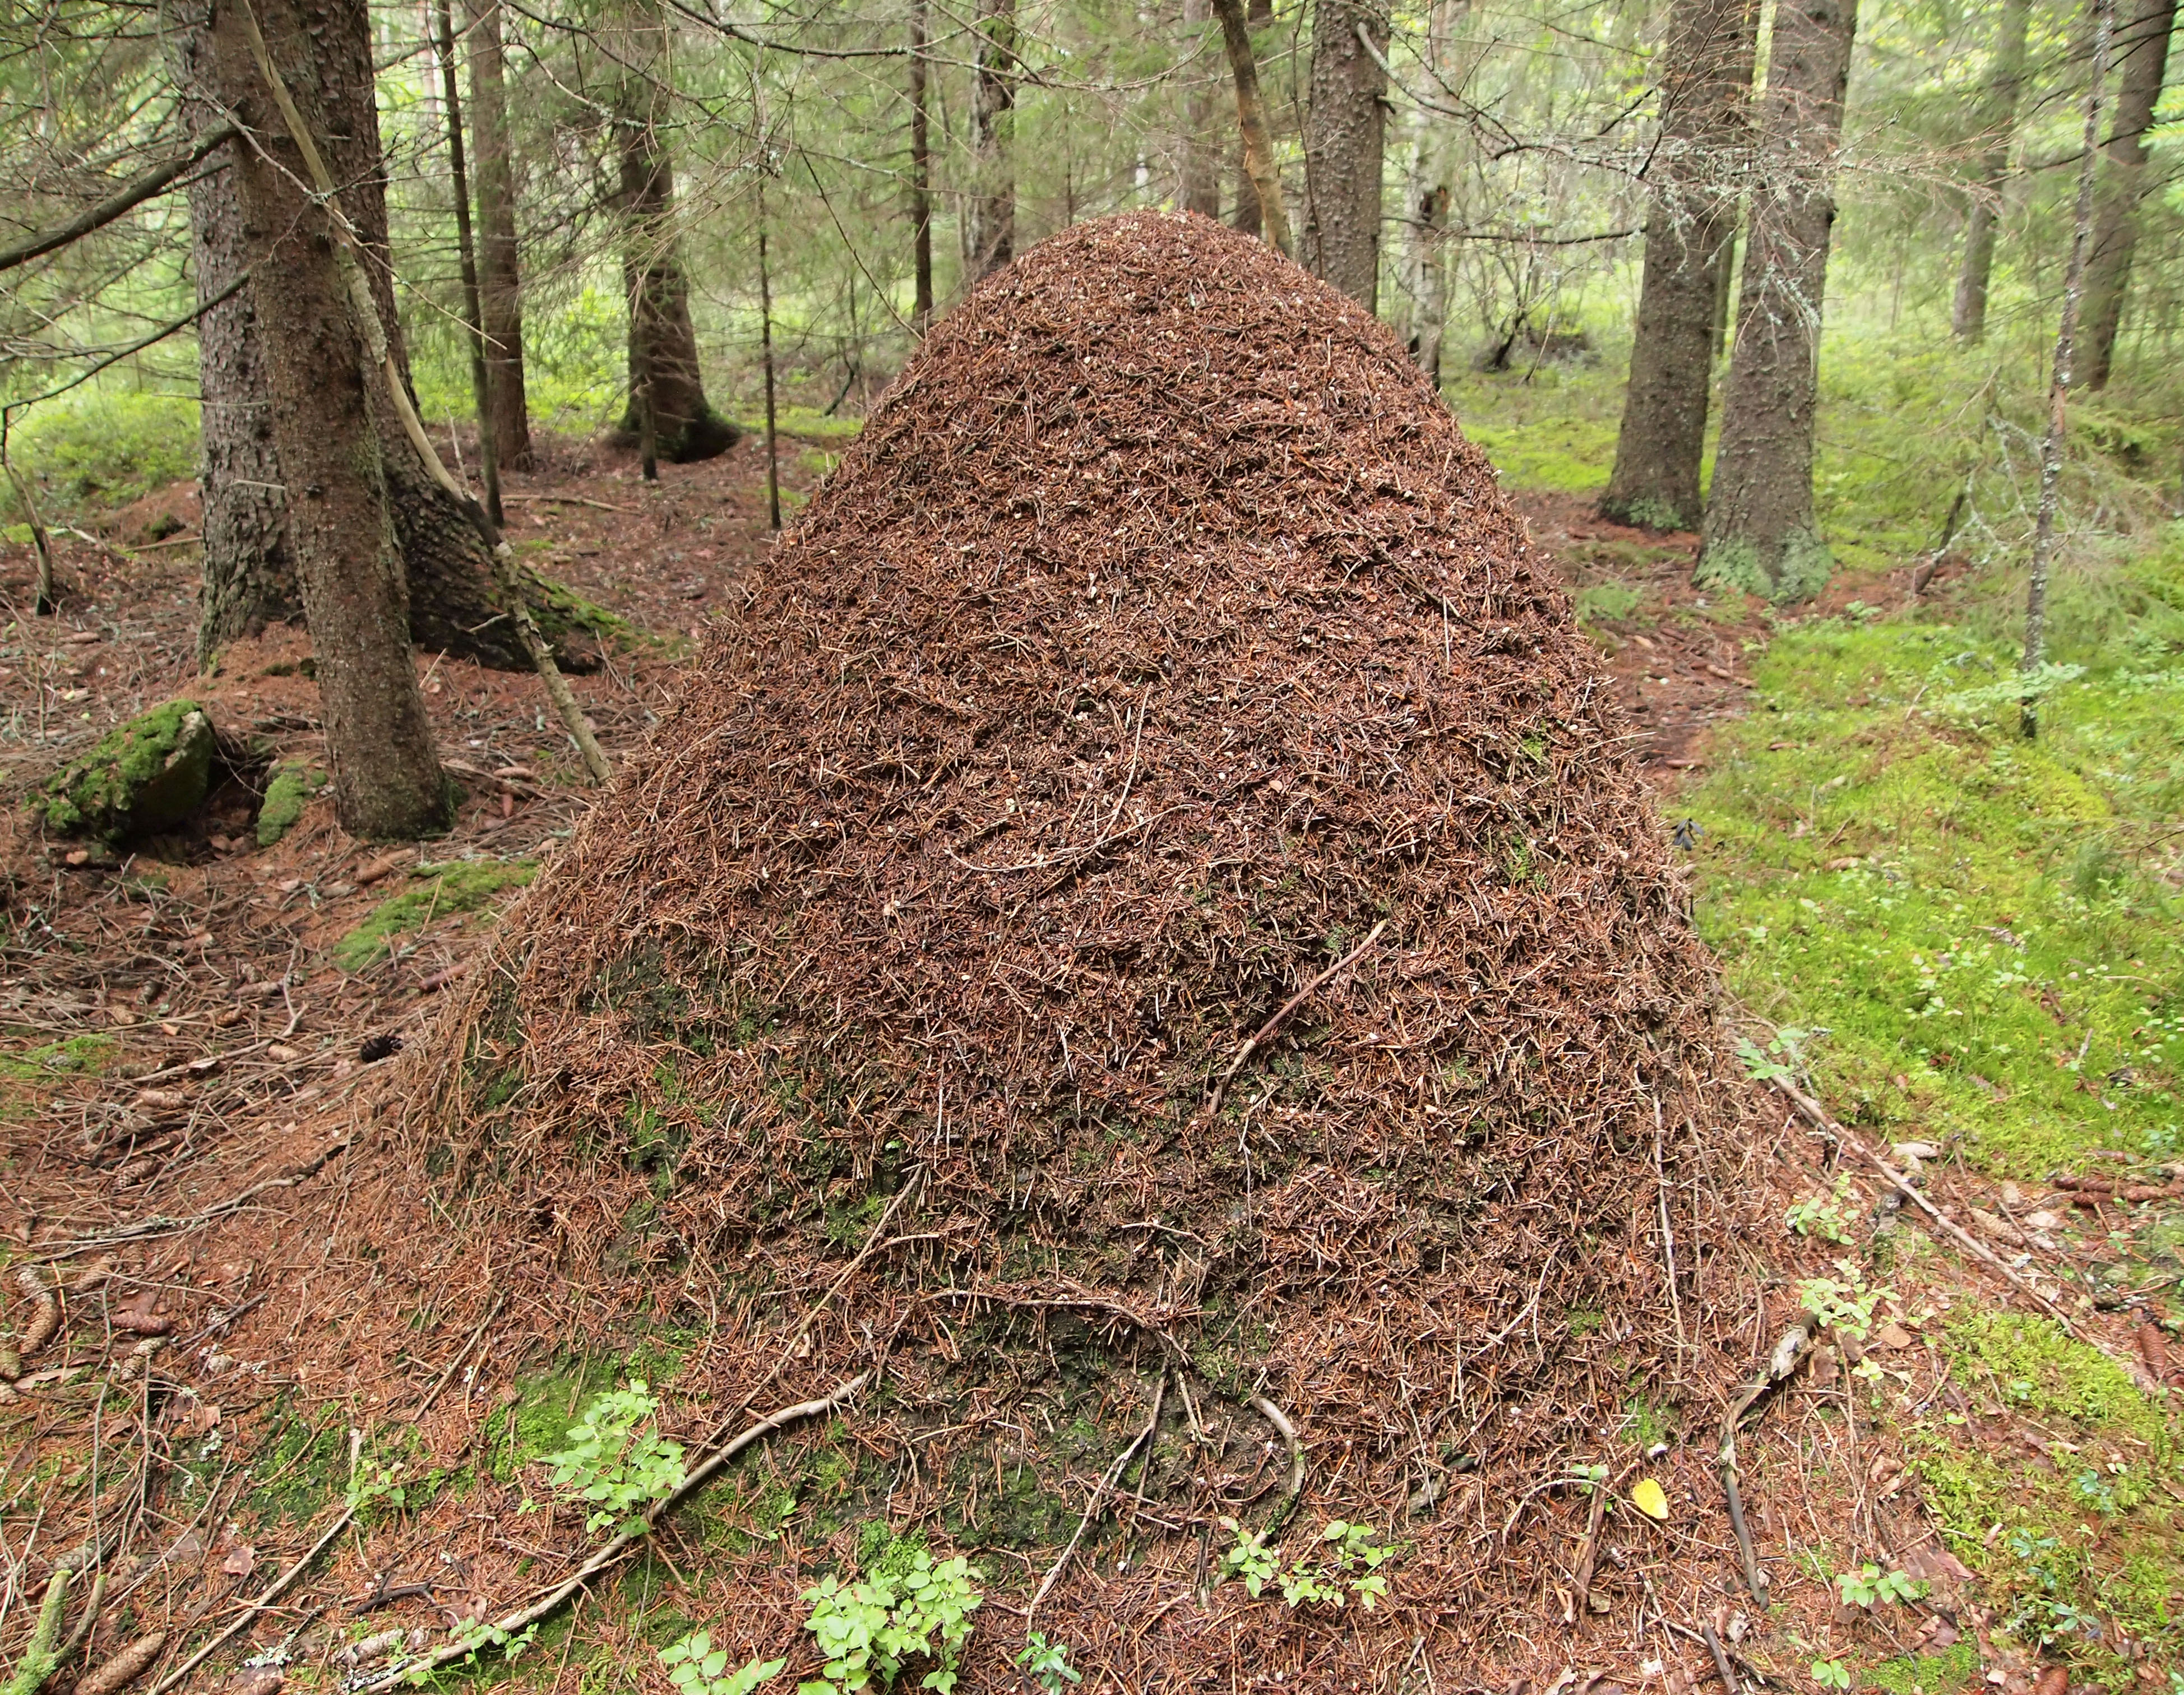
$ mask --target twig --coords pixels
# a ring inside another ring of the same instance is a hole
[[[1217,1114],[1225,1090],[1251,1056],[1304,1001],[1362,955],[1379,938],[1390,921],[1379,920],[1356,947],[1317,976],[1272,1016],[1242,1045],[1217,1082],[1205,1110],[1208,1115]]]
[[[578,1570],[536,1603],[494,1622],[493,1631],[512,1636],[543,1619],[588,1585],[589,1581],[649,1537],[655,1526],[737,1454],[764,1436],[790,1424],[827,1413],[855,1395],[871,1380],[867,1371],[845,1382],[827,1396],[786,1408],[757,1422],[709,1455],[674,1491],[649,1508],[638,1529],[619,1533],[601,1547]],[[415,1679],[474,1652],[471,1646],[460,1642],[448,1643],[421,1660],[410,1662],[358,1687],[354,1695],[365,1695]]]
[[[1687,1350],[1675,1263],[1674,1232],[1669,1216],[1663,1151],[1664,1129],[1658,1096],[1652,1100],[1656,1124],[1653,1153],[1665,1271],[1680,1358]]]
[[[1724,1415],[1717,1459],[1718,1474],[1724,1489],[1733,1531],[1736,1538],[1747,1590],[1762,1606],[1767,1605],[1767,1578],[1759,1565],[1743,1512],[1736,1448],[1736,1433],[1741,1418],[1758,1400],[1792,1374],[1811,1345],[1812,1332],[1806,1324],[1794,1324],[1775,1343],[1758,1378],[1744,1388]]]
[[[1151,1414],[1144,1430],[1123,1451],[1093,1491],[1078,1525],[1065,1548],[1045,1575],[1026,1610],[1027,1625],[1067,1564],[1106,1493],[1136,1452],[1156,1432],[1164,1401],[1168,1373],[1163,1369],[1156,1391]]]
[[[1591,1585],[1593,1578],[1608,1491],[1603,1483],[1595,1488],[1579,1570],[1577,1573],[1574,1622],[1581,1623],[1588,1616]]]
[[[1946,1216],[1905,1177],[1829,1116],[1819,1102],[1778,1077],[1774,1084],[1800,1114],[1818,1129],[1835,1135],[1874,1167],[1884,1178],[1961,1246],[1996,1271],[2054,1318],[2072,1338],[2086,1341],[2069,1314],[1980,1241]]]
[[[175,1233],[203,1226],[237,1211],[259,1195],[271,1190],[292,1187],[316,1175],[332,1159],[352,1146],[347,1138],[329,1146],[309,1163],[285,1176],[266,1179],[201,1213],[183,1217],[154,1215],[101,1236],[76,1239],[64,1242],[40,1245],[38,1252],[42,1261],[49,1263],[92,1249],[110,1246],[153,1235]]]
[[[576,504],[620,513],[641,516],[638,509],[582,496],[549,493],[503,493],[504,503],[541,504],[545,503]]]
[[[1254,1395],[1249,1403],[1272,1424],[1287,1443],[1291,1460],[1290,1473],[1286,1491],[1292,1502],[1301,1494],[1306,1471],[1305,1451],[1296,1428],[1278,1405],[1267,1397]]]
[[[181,1684],[198,1665],[225,1647],[254,1622],[257,1615],[277,1599],[354,1520],[356,1508],[348,1506],[310,1548],[244,1609],[242,1614],[221,1633],[176,1670],[153,1685],[148,1695],[161,1695]]]
[[[1728,1695],[1741,1695],[1741,1690],[1721,1642],[1711,1625],[1702,1625],[1701,1632],[1713,1658],[1717,1672]]]
[[[504,1305],[505,1295],[497,1295],[487,1314],[439,1376],[411,1417],[413,1421],[421,1419],[460,1364],[476,1346]]]

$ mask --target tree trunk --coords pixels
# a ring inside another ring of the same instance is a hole
[[[1361,35],[1384,56],[1390,33],[1390,17],[1380,0],[1320,0],[1315,9],[1305,139],[1306,207],[1302,259],[1307,268],[1371,310],[1376,309],[1381,243],[1386,74]]]
[[[529,432],[522,342],[521,292],[512,155],[505,88],[504,57],[499,0],[466,7],[471,76],[471,114],[474,145],[482,293],[492,438],[500,468],[529,471],[535,463]]]
[[[200,493],[203,561],[197,655],[202,667],[227,643],[302,616],[301,595],[288,546],[283,482],[267,399],[264,357],[251,289],[248,287],[201,315],[198,326],[201,426]],[[232,147],[212,157],[188,188],[197,298],[201,303],[223,293],[250,264]],[[210,43],[199,19],[187,21],[176,39],[177,81],[200,97],[210,90]],[[225,120],[203,98],[187,98],[183,112],[192,136]]]
[[[1438,391],[1443,382],[1442,358],[1446,334],[1447,263],[1446,242],[1446,216],[1452,194],[1449,184],[1436,181],[1423,185],[1417,209],[1417,238],[1419,243],[1415,325],[1412,343],[1414,360]]]
[[[2117,73],[2114,119],[2105,148],[2098,208],[2085,280],[2083,387],[2097,391],[2105,388],[2110,375],[2137,237],[2139,205],[2147,191],[2147,140],[2163,89],[2170,39],[2176,24],[2176,0],[2141,0],[2129,22],[2118,30],[2114,54]]]
[[[1665,530],[1696,530],[1702,516],[1701,474],[1719,298],[1726,287],[1723,256],[1735,237],[1737,156],[1745,144],[1758,8],[1752,0],[1677,0],[1664,47],[1659,139],[1652,168],[1654,190],[1646,222],[1643,278],[1616,460],[1599,510],[1609,520]]]
[[[915,293],[913,326],[922,334],[931,322],[934,304],[932,254],[932,197],[928,93],[929,19],[928,0],[912,0],[910,76],[911,116],[911,151]]]
[[[2048,427],[2043,437],[2035,538],[2028,578],[2025,644],[2019,665],[2025,691],[2020,697],[2020,733],[2027,740],[2037,737],[2038,701],[2047,664],[2047,593],[2055,542],[2055,524],[2067,419],[2067,397],[2072,383],[2075,347],[2084,285],[2096,232],[2097,153],[2105,74],[2114,36],[2114,0],[2095,0],[2091,63],[2084,100],[2081,149],[2071,247],[2067,264],[2062,308],[2051,371]]]
[[[1739,312],[1717,463],[1705,518],[1696,582],[1750,590],[1780,602],[1808,598],[1825,583],[1832,562],[1816,527],[1812,484],[1818,354],[1834,205],[1830,188],[1856,23],[1856,0],[1788,0],[1776,10]]]
[[[1973,344],[1983,340],[2002,190],[2008,174],[2019,104],[2025,79],[2031,0],[2004,0],[1997,24],[1986,92],[1981,116],[1981,148],[1976,182],[1971,195],[1962,263],[1953,304],[1953,332],[1961,340]]]
[[[200,342],[207,540],[199,639],[201,655],[270,622],[293,617],[305,605],[288,560],[287,478],[277,460],[254,287],[208,315]],[[530,670],[531,660],[501,603],[486,550],[461,507],[432,481],[399,426],[382,383],[366,388],[405,574],[411,639],[418,645],[499,669]],[[320,142],[342,192],[342,208],[367,251],[366,274],[398,367],[408,369],[393,302],[386,209],[365,15],[337,0],[327,20],[352,29],[353,39],[326,38],[320,52],[348,68],[348,78],[318,88],[328,125]],[[191,194],[201,289],[215,293],[244,261],[243,214],[235,191],[219,187],[233,167],[205,175],[212,192]],[[536,616],[569,669],[596,669],[599,655],[589,630],[535,577],[525,573]],[[214,91],[202,29],[185,27],[178,53],[186,90]],[[242,300],[252,302],[248,312],[226,316]]]
[[[1251,175],[1249,156],[1240,136],[1231,152],[1233,165],[1232,226],[1243,233],[1259,237],[1263,234],[1263,219],[1258,191]],[[1272,0],[1247,0],[1244,17],[1247,43],[1256,40],[1257,31],[1271,26],[1273,20]],[[1217,17],[1220,14],[1219,0],[1208,0]],[[1252,47],[1254,86],[1256,91],[1256,47]],[[1233,64],[1234,48],[1232,44],[1227,48]]]
[[[616,115],[625,247],[624,273],[628,304],[627,356],[630,402],[621,428],[633,440],[641,430],[640,404],[649,397],[659,454],[675,463],[690,463],[716,457],[738,438],[738,428],[714,411],[705,396],[675,220],[672,159],[660,137],[668,97],[660,84],[668,72],[668,23],[656,0],[633,0],[615,34],[618,81]]]
[[[252,286],[274,443],[290,490],[287,527],[304,608],[313,633],[328,756],[342,825],[359,836],[408,838],[442,829],[449,820],[448,785],[439,767],[412,659],[403,566],[370,390],[378,382],[354,321],[327,215],[301,190],[311,176],[254,60],[242,0],[214,0],[206,67],[223,106],[257,137],[255,148],[237,148],[231,164],[254,278]],[[337,145],[343,118],[371,99],[368,27],[362,0],[256,0],[256,14],[275,64],[314,137]]]
[[[486,512],[497,530],[505,526],[495,438],[477,262],[471,211],[471,189],[464,137],[451,0],[434,0],[436,18],[464,305],[464,326],[467,339],[479,437],[479,456]]]
[[[1017,0],[978,0],[978,13],[980,42],[973,101],[977,180],[971,205],[972,224],[972,270],[975,279],[1011,262],[1014,248],[1016,198],[1013,152]]]
[[[1194,58],[1184,98],[1184,138],[1182,187],[1184,208],[1217,220],[1221,205],[1220,159],[1215,137],[1213,85],[1205,65]],[[1212,44],[1207,25],[1212,18],[1208,0],[1183,0],[1184,43],[1187,51],[1201,55]]]
[[[1212,0],[1222,25],[1225,47],[1235,89],[1240,142],[1245,165],[1259,216],[1253,230],[1283,254],[1291,254],[1291,238],[1281,186],[1257,79],[1256,55],[1240,0]]]

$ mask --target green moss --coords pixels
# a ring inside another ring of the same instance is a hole
[[[110,1034],[86,1033],[46,1043],[16,1053],[0,1053],[0,1081],[39,1082],[56,1076],[94,1073],[100,1070],[115,1051],[115,1040]]]
[[[326,773],[307,761],[287,761],[276,767],[267,785],[255,825],[256,839],[261,847],[270,847],[282,839],[326,783]]]
[[[610,639],[627,642],[638,633],[630,622],[584,598],[562,583],[526,570],[535,620],[542,633],[551,639],[580,631],[604,642]]]
[[[1812,1049],[1816,1079],[1838,1107],[1872,1129],[1959,1140],[1992,1172],[2034,1179],[2078,1164],[2092,1146],[2165,1152],[2184,1147],[2178,1073],[2184,1054],[2184,902],[2128,847],[2163,828],[2184,802],[2184,676],[2110,661],[2049,699],[2040,741],[2023,743],[2012,724],[1969,724],[1947,708],[1950,694],[2007,672],[2012,654],[1943,623],[1826,618],[1786,627],[1753,668],[1759,709],[1718,732],[1708,776],[1685,802],[1700,826],[1698,922],[1740,1000],[1782,1024],[1828,1032]]]
[[[2121,1366],[2098,1349],[2071,1338],[2050,1319],[1964,1306],[1956,1309],[1947,1327],[1952,1370],[1960,1382],[1975,1388],[1998,1388],[2007,1401],[2036,1414],[2067,1417],[2088,1431],[2115,1429],[2127,1431],[2159,1452],[2170,1446],[2166,1421]]]
[[[195,701],[176,699],[107,733],[84,759],[73,762],[48,781],[31,806],[54,834],[115,841],[174,828],[203,802],[218,744],[209,717]]]
[[[1575,615],[1580,624],[1619,623],[1630,619],[1644,602],[1644,591],[1618,582],[1606,582],[1580,589],[1574,597]]]
[[[1864,1674],[1864,1683],[1891,1692],[1891,1695],[1957,1695],[1971,1687],[1979,1677],[1981,1669],[1977,1643],[1967,1637],[1940,1654],[1903,1656],[1882,1662]]]
[[[504,892],[526,885],[537,873],[537,861],[464,861],[440,867],[418,867],[414,886],[380,904],[363,922],[337,941],[331,956],[343,971],[357,972],[395,948],[396,939],[448,915],[476,912]]]

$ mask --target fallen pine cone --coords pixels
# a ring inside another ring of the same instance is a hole
[[[156,1662],[167,1640],[165,1631],[155,1631],[132,1642],[76,1683],[74,1695],[113,1695],[136,1680]]]
[[[36,1268],[26,1266],[17,1269],[16,1285],[35,1305],[15,1351],[20,1359],[28,1359],[50,1341],[60,1326],[59,1302]]]
[[[2137,1346],[2150,1376],[2157,1386],[2170,1384],[2172,1380],[2164,1335],[2159,1327],[2150,1319],[2141,1313],[2136,1330]]]

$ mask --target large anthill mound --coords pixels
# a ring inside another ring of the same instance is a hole
[[[1546,1485],[1591,1464],[1626,1469],[1663,1429],[1711,1425],[1724,1372],[1703,1313],[1730,1281],[1708,1155],[1736,1108],[1714,1083],[1710,970],[1594,661],[1476,450],[1379,323],[1262,247],[1201,219],[1144,214],[1077,226],[1037,248],[939,325],[691,677],[678,711],[520,906],[409,1073],[401,1147],[462,1229],[387,1237],[386,1270],[445,1285],[490,1275],[532,1324],[598,1339],[699,1320],[677,1392],[777,1405],[873,1368],[882,1386],[815,1441],[838,1452],[810,1497],[978,1551],[993,1586],[1037,1586],[1125,1447],[1154,1420],[1155,1439],[1117,1478],[1037,1622],[1128,1687],[1253,1667],[1344,1688],[1431,1645],[1477,1669],[1518,1657],[1568,1601],[1584,1502]],[[1329,1518],[1367,1523],[1401,1547],[1387,1609],[1289,1608],[1216,1587],[1228,1516],[1303,1545]],[[1640,1567],[1602,1560],[1592,1586],[1620,1640],[1646,1602]],[[1674,1536],[1724,1543],[1710,1499],[1677,1501]],[[798,1639],[788,1581],[775,1651]]]

